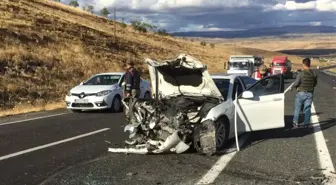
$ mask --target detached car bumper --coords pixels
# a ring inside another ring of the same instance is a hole
[[[89,96],[82,98],[80,98],[76,96],[66,96],[65,101],[67,109],[86,110],[93,110],[106,109],[111,107],[112,100],[113,96],[109,95],[105,95],[107,96]]]

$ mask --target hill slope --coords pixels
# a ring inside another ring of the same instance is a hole
[[[281,27],[259,28],[245,30],[239,31],[203,31],[195,32],[191,31],[189,32],[177,32],[173,33],[174,36],[193,37],[197,37],[218,38],[247,38],[251,37],[272,36],[281,36],[286,37],[286,34],[298,34],[321,33],[336,33],[336,27],[330,26],[283,26]]]
[[[208,65],[211,72],[223,71],[223,63],[228,57],[236,52],[241,54],[278,55],[279,53],[258,50],[216,46],[215,48],[201,46],[199,42],[192,42],[170,37],[161,36],[151,33],[139,33],[130,27],[123,27],[120,23],[116,23],[116,39],[114,35],[114,22],[98,16],[55,2],[43,0],[9,0],[0,2],[0,36],[1,40],[0,51],[0,109],[6,109],[22,111],[29,111],[28,107],[41,107],[53,105],[58,102],[57,106],[63,106],[63,98],[67,91],[73,86],[96,73],[111,71],[121,71],[124,63],[127,59],[135,60],[140,70],[146,75],[146,67],[141,63],[144,57],[160,59],[172,58],[183,52],[193,55]],[[10,112],[1,111],[2,115]],[[292,59],[299,61],[298,56]]]

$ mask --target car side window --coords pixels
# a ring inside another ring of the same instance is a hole
[[[238,89],[237,97],[238,97],[242,94],[244,90],[243,91],[243,87],[241,83],[237,78],[234,82],[233,88],[232,99],[233,100],[235,100],[235,95]]]
[[[282,93],[284,88],[284,84],[283,79],[281,75],[277,75],[275,76],[271,76],[266,78],[259,81],[248,89],[248,91],[251,91],[254,95],[255,96],[262,96],[276,94]]]

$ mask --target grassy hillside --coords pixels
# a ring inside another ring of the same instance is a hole
[[[164,59],[174,57],[183,52],[195,56],[208,65],[211,72],[223,71],[223,62],[227,60],[229,56],[235,53],[239,54],[265,54],[268,58],[279,53],[247,48],[235,48],[231,46],[216,46],[212,49],[208,44],[204,47],[198,42],[193,42],[166,36],[162,36],[152,33],[139,33],[131,27],[118,23],[103,18],[75,8],[51,1],[43,0],[5,0],[0,2],[0,37],[1,41],[0,50],[0,116],[17,112],[45,109],[64,106],[62,102],[67,91],[72,87],[95,73],[111,71],[122,71],[124,62],[128,59],[135,60],[143,74],[146,75],[146,68],[142,63],[144,56],[156,59]],[[116,25],[116,37],[114,37],[114,29]],[[296,56],[297,61],[302,60]]]

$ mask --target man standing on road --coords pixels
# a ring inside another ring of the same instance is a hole
[[[131,106],[134,101],[138,98],[139,98],[140,92],[140,82],[141,80],[140,75],[136,69],[134,67],[134,63],[130,61],[126,63],[127,70],[125,74],[125,85],[124,96],[125,94],[126,98],[129,98],[129,107]],[[130,109],[128,114],[130,115],[130,119],[131,123],[134,121],[131,115],[133,115],[133,111],[134,110]]]
[[[127,70],[125,76],[125,80],[126,84],[125,89],[125,93],[126,97],[138,98],[140,94],[140,75],[136,69],[134,67],[134,63],[132,62],[127,62]]]
[[[293,121],[293,127],[297,127],[299,126],[298,122],[300,111],[303,104],[304,107],[303,111],[304,113],[304,122],[303,126],[307,128],[311,128],[310,122],[311,112],[311,107],[313,99],[313,95],[314,89],[317,84],[317,77],[313,70],[310,69],[310,66],[311,62],[309,58],[305,58],[303,61],[303,71],[302,71],[298,74],[296,79],[293,85],[290,89],[292,91],[293,87],[297,89],[297,92],[295,100],[295,107]]]

